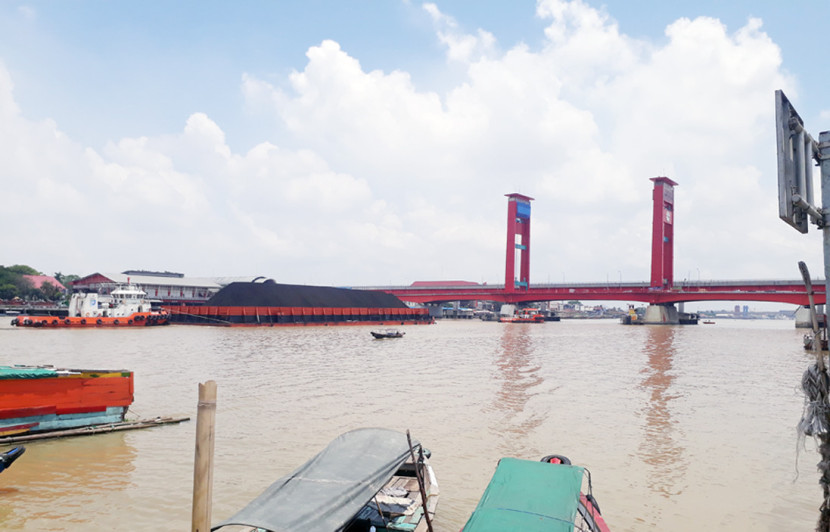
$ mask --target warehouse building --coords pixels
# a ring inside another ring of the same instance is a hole
[[[72,282],[72,288],[77,291],[93,291],[103,294],[107,294],[120,285],[131,284],[136,285],[146,292],[149,299],[158,301],[166,305],[202,305],[222,288],[222,282],[227,283],[237,279],[187,278],[183,273],[165,272],[157,272],[141,270],[129,270],[119,273],[101,273],[97,272]],[[245,278],[241,280],[249,281],[253,278]]]

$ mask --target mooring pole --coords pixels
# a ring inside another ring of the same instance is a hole
[[[820,132],[818,147],[821,173],[822,219],[825,289],[825,321],[824,332],[828,332],[827,316],[830,312],[830,131]],[[820,509],[820,514],[816,530],[823,532],[830,532],[830,434],[826,432],[818,435],[820,455],[822,459],[818,466],[821,476],[819,482],[822,487],[824,499]],[[827,408],[827,398],[825,395],[823,407],[820,411],[825,417],[825,422],[830,424],[830,412]],[[820,341],[818,355],[821,358],[819,368],[824,369],[824,352]],[[824,370],[822,374],[826,377]]]
[[[197,418],[192,512],[192,532],[206,532],[210,530],[212,494],[214,442],[215,414],[216,408],[217,386],[214,380],[199,384],[199,397]]]
[[[827,317],[830,312],[830,131],[824,131],[819,134],[819,150],[821,177],[821,188],[823,212],[822,212],[824,224],[823,229],[823,243],[824,265],[825,287],[825,303],[824,307],[825,317],[825,331],[827,328]]]

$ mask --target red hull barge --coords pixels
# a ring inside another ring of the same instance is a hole
[[[0,366],[0,436],[40,432],[121,422],[128,408],[133,402],[134,385],[132,372],[124,370],[57,369],[52,367]]]
[[[164,307],[169,312],[171,323],[225,326],[290,326],[327,325],[414,325],[435,323],[426,308],[355,308],[295,307],[284,307],[206,306],[196,307],[190,306]]]
[[[265,326],[402,325],[430,324],[435,322],[426,308],[410,308],[393,295],[375,291],[313,286],[277,284],[271,280],[262,282],[242,283],[231,283],[211,298],[205,306],[166,306],[165,310],[170,313],[170,323],[224,326]]]

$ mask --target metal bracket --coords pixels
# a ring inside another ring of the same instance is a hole
[[[830,220],[828,220],[828,211],[824,209],[818,209],[803,198],[798,194],[793,194],[792,200],[792,204],[799,209],[800,209],[810,216],[811,220],[820,228],[822,228],[826,225],[830,225]]]

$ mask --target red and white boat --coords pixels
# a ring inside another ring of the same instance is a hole
[[[169,323],[169,313],[165,310],[153,309],[151,303],[146,297],[146,293],[135,285],[127,284],[118,287],[108,294],[100,294],[96,292],[79,292],[72,295],[69,305],[68,313],[66,317],[52,316],[22,315],[12,320],[11,325],[21,327],[52,328],[79,327],[129,327],[163,325]]]
[[[517,310],[512,316],[500,316],[498,321],[505,323],[543,323],[546,321],[544,315],[538,309],[532,308],[525,308]]]

